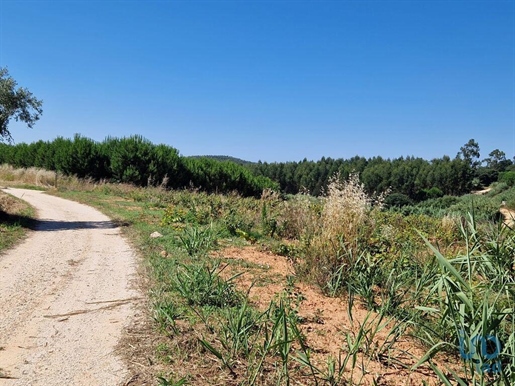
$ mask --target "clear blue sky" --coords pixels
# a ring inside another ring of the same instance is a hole
[[[154,142],[172,145],[184,155],[216,154],[230,155],[249,160],[277,161],[362,156],[394,157],[412,155],[430,159],[446,154],[453,157],[471,137],[479,142],[482,159],[497,147],[511,158],[515,155],[515,1],[482,1],[284,1],[22,1],[0,0],[0,63],[22,85],[44,100],[44,114],[33,130],[13,123],[11,132],[16,142],[29,142],[79,133],[99,141],[108,136],[142,135]]]

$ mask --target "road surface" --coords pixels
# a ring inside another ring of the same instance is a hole
[[[35,229],[24,242],[0,256],[0,385],[43,385],[47,386],[80,385],[120,385],[127,375],[126,367],[115,350],[135,311],[136,299],[140,296],[132,283],[136,276],[136,255],[121,235],[120,230],[104,215],[92,208],[78,203],[51,196],[38,191],[8,188],[3,191],[21,198],[36,208],[39,220]]]

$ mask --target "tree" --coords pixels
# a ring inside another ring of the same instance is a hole
[[[472,169],[477,169],[480,164],[479,158],[480,156],[480,149],[478,143],[474,139],[470,139],[465,145],[460,148],[460,152],[457,154],[457,158],[460,158],[468,162]]]
[[[498,149],[494,149],[489,155],[490,156],[483,161],[486,163],[486,168],[490,168],[500,172],[504,171],[511,163],[511,161],[506,159],[506,154]]]
[[[35,98],[29,90],[21,87],[17,88],[17,83],[9,74],[6,68],[0,68],[0,141],[12,142],[12,137],[8,128],[9,122],[13,117],[17,121],[21,121],[27,124],[28,128],[32,128],[35,123],[39,118],[42,113],[42,101]]]

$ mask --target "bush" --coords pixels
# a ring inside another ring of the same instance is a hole
[[[503,182],[509,186],[512,187],[515,185],[515,171],[509,171],[501,173],[500,173],[499,177],[499,181],[502,182]]]
[[[441,197],[444,195],[441,189],[437,187],[433,187],[429,189],[424,189],[422,190],[423,194],[425,197],[425,199],[432,199]]]
[[[385,198],[385,206],[388,208],[395,207],[400,208],[408,205],[412,205],[414,201],[410,199],[407,195],[400,193],[392,193]]]

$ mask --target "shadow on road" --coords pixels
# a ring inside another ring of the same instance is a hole
[[[127,226],[131,224],[126,222],[108,221],[64,221],[44,220],[40,220],[21,215],[11,215],[4,212],[0,211],[0,224],[17,224],[25,228],[37,231],[56,231],[67,230],[90,229],[113,229],[122,226]]]
[[[118,227],[118,225],[111,221],[64,221],[42,220],[34,220],[32,229],[39,231],[57,231],[66,230],[89,229],[112,229]]]

